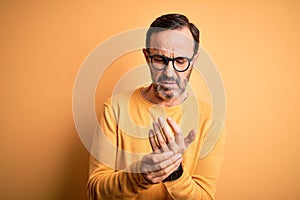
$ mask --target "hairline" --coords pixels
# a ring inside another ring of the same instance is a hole
[[[181,26],[180,26],[172,28],[153,27],[149,27],[148,32],[147,30],[146,36],[149,36],[146,38],[146,49],[150,49],[151,48],[150,46],[151,40],[153,33],[158,33],[163,32],[169,30],[182,30],[183,28],[187,28],[189,31],[192,37],[193,38],[189,38],[192,39],[194,41],[193,54],[194,57],[195,53],[196,55],[199,49],[199,45],[198,42],[194,39],[194,36],[189,26],[185,25]],[[155,30],[150,32],[152,34],[148,35],[150,30],[152,30],[150,29]],[[197,50],[196,47],[196,45],[197,46]],[[148,41],[147,39],[148,38]],[[198,47],[197,45],[198,44]]]

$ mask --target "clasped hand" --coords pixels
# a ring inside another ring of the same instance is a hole
[[[144,156],[141,162],[140,168],[143,176],[148,182],[153,184],[162,182],[166,178],[174,171],[178,168],[183,159],[182,156],[185,151],[190,144],[195,140],[196,134],[196,130],[192,129],[189,133],[187,137],[183,138],[183,135],[181,129],[178,125],[173,119],[169,117],[165,120],[161,117],[159,117],[157,122],[153,122],[153,129],[150,129],[149,134],[149,139],[153,152]],[[172,130],[174,133],[173,135]]]

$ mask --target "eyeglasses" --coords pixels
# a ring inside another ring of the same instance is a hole
[[[173,68],[177,71],[179,72],[183,72],[187,70],[189,68],[190,64],[194,56],[194,54],[192,58],[183,57],[169,58],[162,55],[154,54],[156,55],[149,55],[149,56],[151,60],[151,65],[154,69],[159,70],[164,70],[167,66],[170,61],[172,61]]]

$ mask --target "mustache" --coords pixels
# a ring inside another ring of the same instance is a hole
[[[178,79],[174,77],[169,77],[163,74],[163,75],[158,78],[157,82],[160,82],[169,81],[176,82],[179,86],[179,79]]]

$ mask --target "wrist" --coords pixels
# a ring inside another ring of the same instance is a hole
[[[162,181],[164,182],[177,180],[178,179],[182,176],[183,172],[182,164],[180,163],[179,167],[173,172],[165,179]]]

